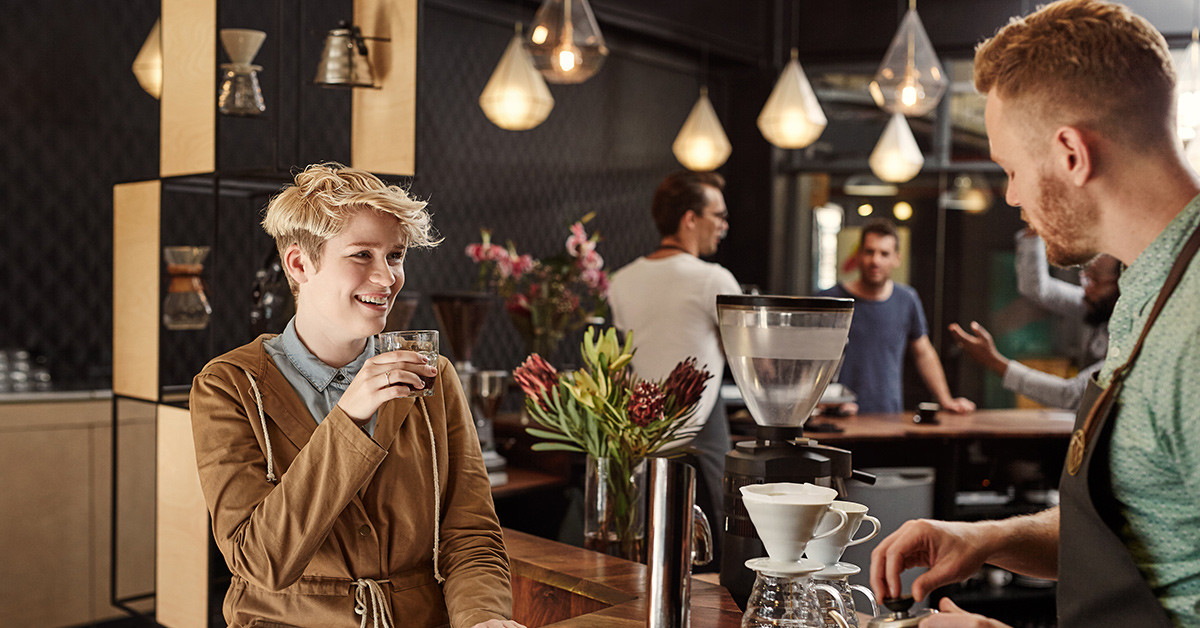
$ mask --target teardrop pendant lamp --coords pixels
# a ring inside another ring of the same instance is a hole
[[[758,127],[763,135],[771,144],[783,149],[794,149],[807,147],[820,137],[827,124],[827,119],[811,86],[798,60],[798,49],[791,48],[791,59],[782,72],[764,107],[757,120]]]
[[[904,115],[895,112],[886,126],[880,139],[869,158],[869,164],[872,171],[881,180],[894,183],[901,183],[909,181],[919,173],[924,163],[924,159]]]
[[[672,145],[672,150],[678,161],[689,170],[698,171],[711,171],[725,163],[732,151],[731,145],[724,131],[708,96],[707,87],[701,87],[700,95]]]
[[[876,104],[890,113],[899,113],[909,116],[922,116],[935,108],[948,87],[948,80],[926,32],[916,11],[916,0],[909,0],[909,6],[872,82],[868,88]]]
[[[145,91],[157,99],[161,97],[163,74],[163,63],[161,39],[160,20],[156,20],[134,61],[132,65],[132,71],[140,85]]]
[[[519,22],[514,35],[479,97],[479,104],[489,120],[500,128],[517,131],[531,129],[539,125],[547,118],[554,106],[554,100],[543,77],[535,68],[523,40]]]
[[[545,0],[536,12],[531,26],[528,48],[535,66],[549,82],[559,84],[574,84],[583,82],[595,74],[603,64],[609,51],[587,0]]]

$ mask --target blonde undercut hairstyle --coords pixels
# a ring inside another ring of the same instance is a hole
[[[1015,102],[1035,115],[1034,124],[1075,126],[1097,131],[1133,150],[1174,146],[1176,72],[1165,39],[1149,22],[1122,5],[1094,0],[1064,0],[1043,6],[1027,17],[1016,17],[976,49],[974,75],[976,89],[985,95],[994,89],[1002,99]]]
[[[386,184],[374,174],[332,162],[311,165],[295,176],[294,185],[289,186],[269,201],[262,224],[265,231],[274,238],[281,258],[293,243],[312,261],[316,269],[320,268],[322,248],[325,242],[341,233],[351,217],[358,211],[367,209],[395,217],[399,222],[407,248],[436,246],[441,240],[434,232],[425,202],[415,199],[399,186]],[[288,276],[293,295],[297,295],[297,284]]]

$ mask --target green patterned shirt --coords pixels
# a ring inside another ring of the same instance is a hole
[[[1126,378],[1110,446],[1112,486],[1127,523],[1119,533],[1138,567],[1177,626],[1200,626],[1200,257],[1199,253],[1150,331],[1136,363]],[[1136,343],[1159,292],[1179,251],[1200,221],[1200,197],[1195,198],[1139,256],[1120,278],[1121,295],[1109,324],[1110,342],[1100,382],[1107,386],[1116,367],[1124,363]]]

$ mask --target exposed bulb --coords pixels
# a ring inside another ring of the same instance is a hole
[[[574,70],[577,64],[577,53],[569,46],[565,46],[558,51],[556,56],[559,67],[563,72],[570,72]]]
[[[541,45],[547,41],[548,35],[548,29],[543,25],[539,25],[534,28],[531,34],[531,40],[534,44]]]
[[[905,109],[909,109],[915,106],[919,101],[925,97],[925,93],[919,82],[910,73],[902,83],[899,88],[899,100]]]

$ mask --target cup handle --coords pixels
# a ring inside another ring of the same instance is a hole
[[[829,512],[836,513],[840,518],[840,523],[827,531],[813,536],[810,540],[814,540],[827,537],[839,531],[846,523],[848,519],[846,513],[840,510],[834,509],[830,509]]]
[[[827,614],[830,615],[829,616],[839,628],[850,628],[848,622],[844,618],[842,614],[835,610],[829,610]]]
[[[880,529],[880,523],[878,519],[869,515],[863,515],[863,522],[870,522],[872,525],[872,531],[867,535],[853,540],[847,544],[847,547],[857,545],[868,541],[874,538],[878,533]]]
[[[863,585],[856,584],[852,584],[848,586],[852,592],[858,592],[867,599],[871,608],[871,615],[874,617],[879,615],[879,611],[876,600],[871,590]]]

